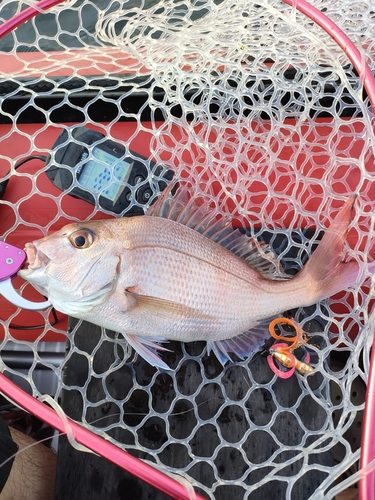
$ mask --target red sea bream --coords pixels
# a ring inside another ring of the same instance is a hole
[[[283,275],[271,254],[264,245],[232,228],[229,219],[218,220],[187,199],[186,192],[181,188],[181,194],[172,199],[160,200],[150,210],[152,215],[73,223],[42,239],[26,244],[29,266],[18,273],[47,297],[57,310],[67,314],[122,333],[135,350],[153,365],[169,369],[159,356],[162,341],[175,340],[186,342],[204,339],[222,362],[229,359],[229,353],[234,353],[242,358],[259,349],[266,337],[267,331],[251,330],[265,320],[292,308],[311,305],[355,283],[359,276],[359,265],[355,262],[343,263],[344,244],[354,202],[354,197],[345,203],[308,262],[296,276],[290,279]]]

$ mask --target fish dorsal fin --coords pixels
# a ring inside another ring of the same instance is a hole
[[[231,216],[226,215],[218,219],[215,210],[210,210],[208,199],[206,204],[201,192],[196,199],[191,192],[193,188],[186,182],[178,181],[177,188],[175,183],[171,183],[154,205],[148,210],[147,215],[165,218],[181,223],[226,248],[270,279],[285,279],[289,277],[283,271],[281,266],[269,245],[261,242],[254,238],[247,236],[238,229],[233,229]],[[199,205],[197,199],[201,200]]]
[[[215,214],[210,212],[208,208],[204,204],[198,205],[197,201],[191,194],[192,188],[183,182],[179,181],[176,188],[176,183],[171,183],[165,190],[156,203],[151,206],[147,212],[147,216],[155,216],[164,218],[178,222],[199,232],[202,234],[209,229],[215,218]],[[198,197],[202,200],[202,194]],[[229,219],[226,224],[230,225]]]
[[[202,194],[198,195],[202,204],[198,204],[197,199],[191,195],[192,188],[189,188],[186,183],[179,182],[177,190],[174,195],[175,185],[169,185],[155,204],[151,206],[146,215],[161,217],[172,220],[180,223],[196,231],[218,243],[233,232],[230,216],[225,216],[217,220],[217,215],[214,210],[210,210],[206,203],[202,199]]]
[[[222,241],[216,241],[226,248],[249,264],[253,268],[257,269],[261,274],[270,279],[277,280],[290,278],[290,276],[286,274],[276,256],[269,245],[245,234],[238,229],[234,229],[231,234]]]

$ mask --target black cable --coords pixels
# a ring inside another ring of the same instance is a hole
[[[39,155],[31,155],[21,160],[15,164],[15,169],[17,169],[22,165],[27,162],[34,159],[38,159],[42,161],[46,162],[47,158],[47,156]],[[0,182],[0,199],[2,199],[5,193],[5,191],[9,181],[9,179],[7,179]],[[10,171],[6,174],[8,175]]]
[[[9,328],[15,330],[28,330],[28,331],[40,329],[45,327],[45,325],[39,325],[25,326],[17,325],[13,323],[9,323]],[[56,325],[59,321],[59,318],[57,317],[56,310],[52,307],[51,312],[51,313],[53,317],[53,322],[48,325],[52,326]]]
[[[33,159],[38,159],[42,161],[46,162],[47,158],[47,156],[41,155],[31,155],[21,160],[15,164],[15,169],[17,169],[22,165],[27,162]]]

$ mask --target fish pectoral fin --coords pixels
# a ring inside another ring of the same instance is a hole
[[[213,352],[224,367],[226,362],[232,360],[230,353],[232,353],[242,360],[259,351],[262,346],[269,336],[268,328],[269,320],[267,322],[263,322],[251,329],[235,337],[218,341],[211,341],[207,342],[207,349],[208,353]]]
[[[125,338],[134,350],[151,365],[165,370],[171,370],[171,368],[158,356],[157,351],[170,351],[159,344],[158,341],[149,338],[137,336],[129,334],[123,334]]]
[[[138,294],[134,292],[130,288],[126,290],[126,294],[131,295],[137,302],[137,307],[144,309],[156,316],[162,317],[171,320],[183,317],[188,317],[203,321],[207,321],[208,320],[213,321],[212,317],[198,310],[182,304],[160,298]]]

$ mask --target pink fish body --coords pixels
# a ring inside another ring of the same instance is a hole
[[[159,201],[156,208],[152,207],[153,215],[76,223],[68,225],[52,235],[26,245],[29,267],[18,273],[45,295],[58,310],[67,314],[122,333],[131,345],[152,364],[164,368],[169,368],[158,356],[159,342],[165,340],[191,341],[203,339],[222,361],[229,359],[229,351],[244,357],[260,347],[267,334],[252,329],[265,320],[292,308],[310,305],[352,284],[358,277],[359,268],[357,262],[343,263],[341,257],[354,199],[347,201],[305,267],[293,279],[287,279],[278,269],[274,259],[261,244],[231,228],[229,221],[217,222],[214,216],[208,216],[202,208],[194,208],[183,193],[171,201]]]

